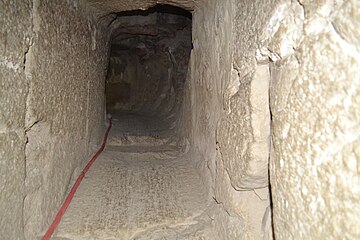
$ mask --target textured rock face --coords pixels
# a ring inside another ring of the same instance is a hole
[[[215,215],[214,226],[221,235],[220,239],[260,239],[272,234],[266,226],[269,222],[268,171],[270,125],[270,115],[268,105],[268,87],[270,79],[269,67],[266,61],[256,62],[256,46],[262,42],[263,30],[273,11],[276,6],[276,0],[270,3],[263,1],[224,1],[220,2],[209,1],[194,12],[193,35],[194,48],[191,57],[191,106],[193,147],[200,153],[199,164],[213,190],[213,197],[222,214]]]
[[[325,1],[321,4],[302,0],[302,6],[295,3],[287,5],[284,9],[297,12],[291,25],[288,20],[292,16],[278,14],[277,18],[283,19],[269,46],[283,45],[289,29],[299,28],[305,34],[296,41],[286,41],[294,50],[281,53],[277,50],[272,54],[279,56],[279,60],[271,64],[271,109],[273,116],[273,145],[271,157],[271,178],[274,212],[275,236],[279,239],[299,238],[332,239],[357,239],[360,235],[358,223],[360,214],[359,203],[359,159],[360,107],[359,42],[355,40],[359,23],[358,13],[359,5],[358,1],[348,1],[343,4],[339,1]]]
[[[175,6],[183,8],[190,11],[195,9],[198,4],[200,4],[201,0],[141,0],[129,1],[107,0],[83,0],[92,10],[97,16],[103,16],[112,13],[134,10],[145,10],[154,6],[157,4],[166,4]]]
[[[226,112],[226,117],[220,120],[220,125],[218,130],[219,142],[225,166],[228,172],[233,186],[237,189],[250,189],[266,187],[268,183],[267,171],[268,167],[270,127],[270,115],[268,105],[268,88],[270,77],[268,65],[264,62],[257,62],[254,53],[257,47],[263,40],[262,32],[267,21],[269,20],[273,10],[276,5],[276,1],[267,2],[261,1],[239,1],[233,6],[232,41],[233,46],[232,51],[233,56],[231,66],[232,73],[231,78],[225,81],[224,107]]]
[[[281,239],[315,236],[319,238],[357,238],[359,234],[356,224],[359,220],[358,197],[358,160],[359,113],[358,90],[358,46],[356,34],[358,2],[353,1],[316,3],[304,1],[300,3],[281,2],[269,4],[259,1],[239,1],[234,5],[222,2],[221,6],[209,3],[194,13],[194,50],[192,54],[192,78],[195,83],[193,101],[194,144],[202,154],[204,162],[209,169],[217,201],[231,217],[218,215],[218,226],[229,239],[246,238],[272,238],[269,229],[270,217],[266,190],[269,141],[269,112],[264,105],[268,105],[266,85],[270,84],[270,104],[273,120],[271,171],[272,193],[274,208],[275,237]],[[238,192],[238,190],[254,189],[255,193],[251,191]],[[244,227],[237,233],[234,226]],[[217,146],[219,151],[215,160],[214,153]],[[216,30],[217,23],[221,23],[222,29]],[[339,216],[338,212],[344,212],[347,216]],[[210,135],[216,129],[217,136]],[[217,13],[210,14],[213,7]],[[257,197],[250,196],[256,193]]]
[[[104,111],[104,79],[107,60],[106,52],[107,46],[106,37],[99,35],[100,30],[94,24],[93,20],[82,13],[77,2],[67,3],[52,3],[42,2],[35,6],[33,14],[34,24],[33,43],[28,54],[27,68],[29,80],[29,91],[27,99],[27,112],[25,122],[28,140],[25,151],[27,176],[25,181],[26,195],[24,202],[25,234],[28,239],[34,239],[52,220],[63,199],[65,192],[75,168],[84,159],[89,155],[91,144],[98,144],[103,133]]]
[[[1,95],[0,142],[1,164],[1,210],[0,239],[7,239],[31,239],[37,239],[52,219],[63,200],[64,194],[74,170],[80,162],[88,156],[91,144],[98,144],[103,132],[104,108],[104,81],[107,55],[105,50],[107,49],[106,35],[100,34],[101,29],[97,27],[93,19],[80,10],[81,7],[77,1],[69,3],[64,2],[30,1],[1,1],[1,8]]]
[[[0,1],[0,8],[0,99],[0,194],[0,239],[24,239],[23,232],[23,208],[25,169],[25,155],[24,150],[26,139],[24,128],[25,109],[26,103],[26,95],[28,87],[24,71],[24,58],[30,43],[31,21],[27,21],[31,18],[31,1]]]

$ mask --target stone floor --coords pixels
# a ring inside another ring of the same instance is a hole
[[[105,150],[93,165],[85,177],[55,233],[53,239],[65,240],[140,239],[212,239],[209,227],[210,218],[206,216],[205,212],[208,207],[209,199],[207,191],[191,159],[192,155],[188,153],[181,153],[176,146],[154,143],[143,141],[138,142],[134,141],[129,144],[123,144],[124,135],[134,135],[131,130],[147,129],[143,121],[132,121],[131,123],[121,124],[121,128],[127,127],[126,131],[120,128],[120,119],[114,118],[114,126],[110,133],[109,142]]]
[[[153,145],[168,145],[172,138],[173,132],[168,122],[162,119],[155,116],[151,116],[134,114],[114,114],[112,117],[113,125],[112,130],[110,133],[108,141],[108,145],[115,145],[119,146],[126,145]]]

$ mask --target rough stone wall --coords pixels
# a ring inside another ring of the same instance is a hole
[[[158,4],[166,4],[174,6],[180,7],[187,10],[194,10],[198,4],[201,4],[202,0],[137,0],[129,1],[107,0],[81,0],[87,3],[87,4],[98,17],[103,17],[110,13],[114,13],[123,11],[138,10],[145,10]]]
[[[89,156],[91,146],[100,142],[104,128],[104,81],[107,57],[107,40],[100,27],[96,27],[96,22],[85,14],[77,1],[1,1],[1,42],[1,80],[1,116],[0,120],[1,144],[1,186],[1,212],[0,239],[38,239],[53,219],[64,198],[66,189],[74,171],[80,162]]]
[[[224,105],[226,116],[221,120],[218,132],[220,145],[225,167],[229,173],[233,186],[238,190],[268,187],[268,169],[270,126],[270,116],[268,104],[269,68],[267,62],[257,62],[255,56],[255,52],[262,39],[262,33],[265,26],[270,18],[277,1],[260,1],[238,1],[234,3],[234,17],[232,30],[233,34],[232,42],[233,46],[233,55],[231,80],[225,83],[226,87],[224,94]]]
[[[28,84],[25,76],[24,67],[24,59],[30,43],[31,27],[31,1],[25,0],[20,0],[16,1],[10,0],[1,0],[0,6],[0,97],[0,181],[0,239],[24,239],[23,232],[23,206],[24,190],[25,168],[25,153],[24,151],[26,139],[24,128],[25,124],[26,98],[26,94],[28,91]]]
[[[279,7],[273,18],[278,21],[270,21],[269,29],[272,29],[270,40],[260,51],[271,57],[271,84],[270,93],[272,118],[272,145],[270,170],[275,232],[276,239],[299,239],[303,238],[322,239],[358,239],[360,235],[359,227],[360,215],[360,181],[359,176],[360,144],[360,73],[360,46],[359,37],[360,17],[359,13],[360,1],[350,0],[348,1],[312,1],[286,2]]]
[[[214,203],[221,209],[220,213],[214,214],[214,227],[220,234],[219,239],[265,239],[271,237],[270,208],[270,199],[268,191],[268,164],[270,144],[270,119],[268,89],[270,78],[269,66],[267,62],[256,62],[256,49],[263,39],[262,33],[276,6],[277,1],[208,1],[194,11],[193,38],[194,47],[191,57],[191,83],[190,90],[192,125],[192,144],[199,155],[199,164],[201,172],[208,173],[204,178],[210,180],[210,185],[213,190]]]
[[[247,239],[272,238],[271,230],[269,198],[267,189],[270,127],[270,113],[266,107],[270,104],[272,115],[272,131],[271,178],[274,215],[275,237],[279,239],[306,238],[354,239],[359,237],[359,186],[358,166],[359,156],[359,72],[359,46],[357,30],[359,26],[359,3],[355,1],[302,1],[298,2],[282,1],[236,1],[218,4],[209,2],[194,13],[194,39],[200,38],[200,47],[195,41],[192,56],[192,81],[195,86],[192,90],[193,118],[193,142],[209,170],[213,183],[216,202],[223,208],[229,217],[217,215],[215,227],[229,239],[243,238]],[[219,38],[216,32],[216,23],[218,15],[226,17]],[[211,60],[227,56],[230,51],[233,59],[222,59],[221,67]],[[226,44],[220,45],[228,36],[230,27],[232,29],[230,50]],[[215,162],[213,157],[216,146],[218,150]],[[216,128],[216,138],[210,134]],[[267,89],[270,84],[270,103]],[[212,115],[216,110],[222,114]],[[231,72],[231,77],[225,74]]]

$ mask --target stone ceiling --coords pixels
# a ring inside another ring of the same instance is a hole
[[[195,9],[197,5],[201,0],[82,0],[82,2],[94,12],[97,16],[101,17],[112,13],[116,13],[124,11],[137,10],[145,10],[157,4],[166,4],[176,6],[190,11]]]

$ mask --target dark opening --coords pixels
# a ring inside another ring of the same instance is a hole
[[[191,13],[183,9],[167,5],[158,5],[145,11],[138,10],[119,13],[115,22],[112,37],[110,58],[106,83],[106,102],[107,110],[117,121],[121,121],[122,132],[131,135],[150,135],[164,138],[173,135],[178,125],[178,117],[183,105],[185,83],[186,79],[191,48],[191,32],[192,20]]]

